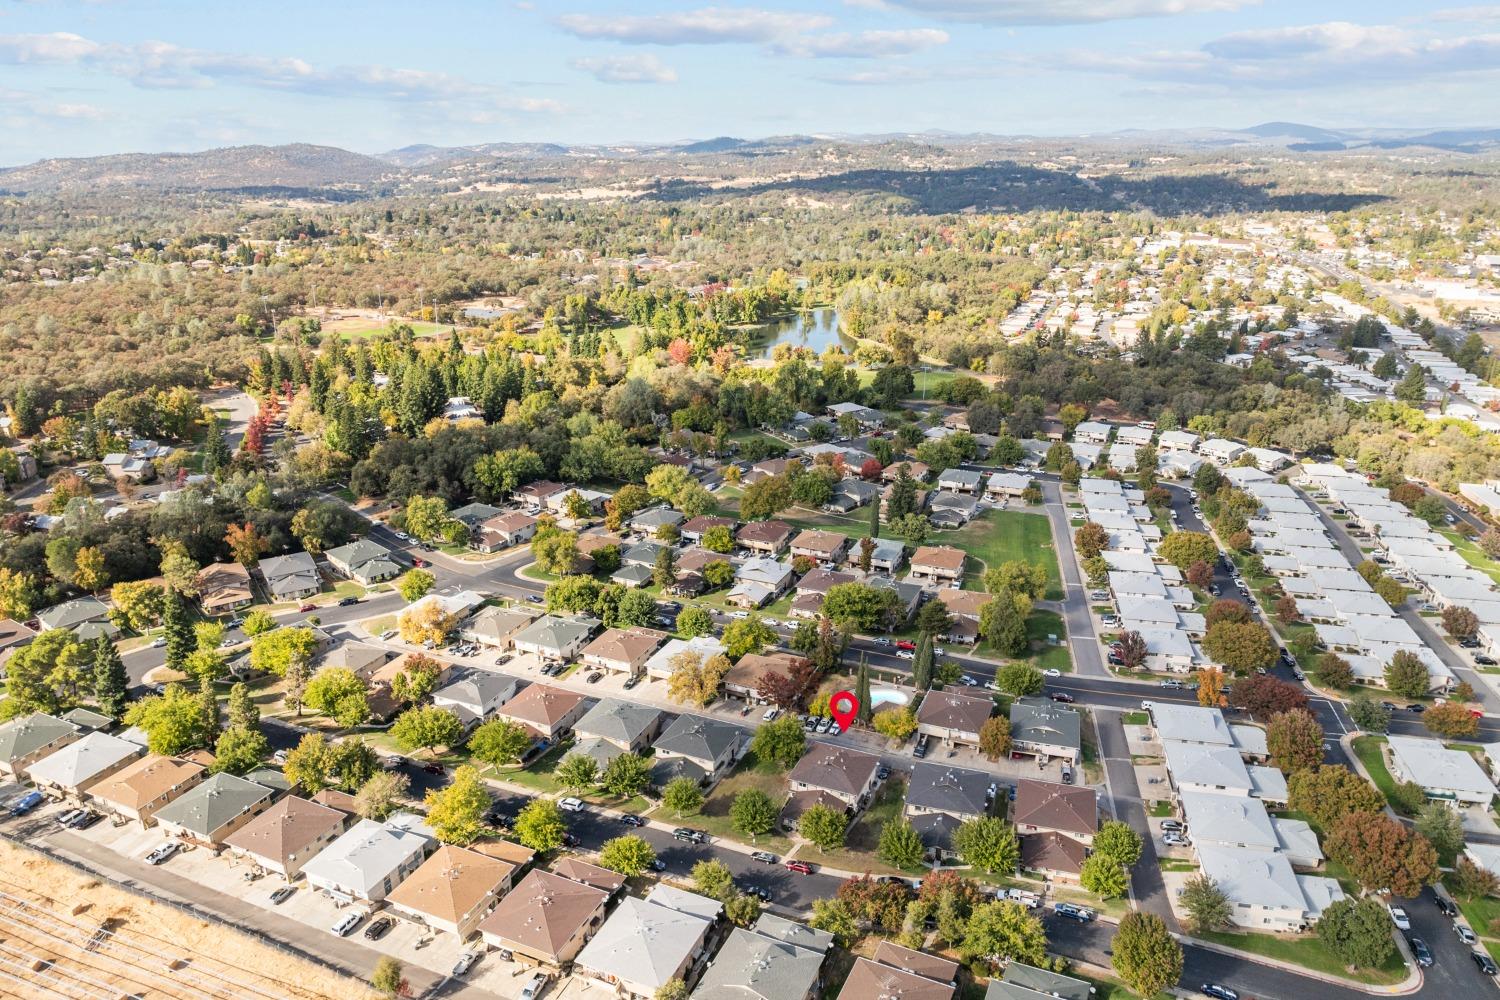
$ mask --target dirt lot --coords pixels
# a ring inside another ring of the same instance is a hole
[[[9,843],[0,843],[0,994],[25,985],[54,996],[99,996],[103,989],[148,1000],[174,1000],[204,997],[247,1000],[293,997],[302,1000],[370,1000],[374,996],[365,985],[263,945],[250,936],[192,917],[169,905],[139,897]]]

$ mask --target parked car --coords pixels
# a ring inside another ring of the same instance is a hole
[[[350,596],[344,598],[338,602],[338,606],[343,607],[356,605],[360,603],[360,598],[356,596]]]
[[[1205,983],[1200,988],[1201,993],[1216,1000],[1239,1000],[1239,994],[1234,990],[1226,986],[1215,983]]]
[[[363,919],[363,915],[358,912],[350,912],[342,917],[331,926],[331,932],[340,937],[346,937],[356,929]]]
[[[1178,690],[1183,689],[1184,685],[1180,680],[1170,679],[1165,679],[1160,682],[1160,687],[1164,689],[1171,689]]]
[[[1090,908],[1070,903],[1059,902],[1054,904],[1054,913],[1059,917],[1080,922],[1092,922],[1096,916],[1095,912]]]
[[[623,689],[628,690],[633,689],[642,679],[641,675],[632,675],[627,678],[623,684]]]
[[[1465,925],[1454,923],[1454,930],[1456,935],[1462,943],[1472,946],[1478,943],[1478,937],[1472,929]]]
[[[269,898],[272,905],[279,905],[284,902],[289,898],[297,891],[297,887],[292,885],[283,885],[271,893]]]
[[[85,810],[78,808],[74,808],[66,811],[57,817],[57,822],[65,828],[70,826],[73,819],[77,816],[85,812]]]
[[[1409,931],[1411,927],[1409,916],[1402,906],[1388,905],[1389,913],[1394,924],[1399,930],[1405,931]]]
[[[518,1000],[538,1000],[548,981],[548,977],[542,973],[537,973],[528,981],[519,994]]]
[[[1486,666],[1494,666],[1498,663],[1495,658],[1484,654],[1477,654],[1473,657],[1475,664]]]
[[[378,940],[386,935],[395,925],[395,920],[388,916],[381,916],[372,922],[364,931],[364,937],[369,940]]]
[[[566,797],[558,801],[558,805],[561,810],[573,812],[579,812],[583,811],[584,805],[582,801],[575,797]]]
[[[422,770],[427,774],[438,775],[442,775],[446,774],[444,767],[440,763],[434,762],[429,762],[423,766]]]
[[[688,828],[678,828],[673,831],[674,838],[680,841],[696,843],[706,843],[709,837],[704,832]]]
[[[751,852],[750,859],[767,864],[774,864],[778,863],[778,857],[770,852],[761,851]]]
[[[959,678],[959,683],[964,686],[969,687],[975,687],[979,685],[979,682],[973,677],[967,674],[961,674]]]
[[[771,706],[766,709],[762,716],[762,721],[767,722],[774,721],[780,714],[780,709],[775,706]]]
[[[1049,696],[1054,702],[1070,704],[1075,702],[1075,698],[1071,695],[1065,692],[1052,692]]]
[[[33,790],[18,798],[10,807],[10,814],[17,817],[28,814],[39,806],[45,800],[41,792]]]
[[[542,604],[545,602],[541,595],[533,594],[527,594],[526,600],[531,603]]]
[[[1050,678],[1059,678],[1063,675],[1059,668],[1050,668],[1043,671],[1043,676]]]
[[[882,764],[877,767],[877,779],[882,781],[888,779],[891,773],[891,769],[887,766]]]
[[[1185,825],[1179,820],[1169,818],[1162,821],[1160,825],[1162,830],[1165,832],[1171,831],[1180,832],[1185,829]]]
[[[1447,898],[1434,892],[1434,900],[1437,907],[1444,916],[1451,918],[1457,917],[1458,911],[1455,905]]]
[[[904,660],[914,660],[914,652],[906,650],[898,650],[895,655]]]
[[[892,640],[886,637],[880,636],[871,639],[872,644],[883,646],[889,646],[892,644]],[[900,648],[907,648],[914,649],[915,645],[911,644]]]
[[[767,903],[771,902],[772,896],[771,892],[762,886],[754,885],[737,886],[746,894],[760,899],[763,903]]]
[[[317,610],[317,605],[314,603],[305,603],[300,606],[298,610],[303,613]]]
[[[1500,969],[1489,955],[1478,952],[1472,952],[1472,957],[1476,965],[1483,975],[1489,976],[1493,977],[1500,973]]]
[[[589,674],[586,679],[587,683],[592,684],[596,683],[603,678],[604,675],[602,671],[598,671],[596,670]]]
[[[805,862],[797,860],[786,861],[784,867],[788,870],[800,874],[811,874],[813,870],[811,865]]]
[[[475,951],[465,951],[460,957],[453,967],[451,974],[454,977],[463,977],[479,960],[482,953]]]
[[[70,824],[70,828],[74,830],[83,830],[88,829],[102,821],[103,814],[91,809],[86,809]]]
[[[624,814],[619,817],[619,822],[630,827],[641,827],[645,826],[646,821],[640,816],[632,814]]]
[[[147,854],[145,859],[149,865],[159,866],[169,859],[182,849],[182,843],[175,841],[170,841],[157,847]]]
[[[1419,967],[1426,968],[1431,967],[1434,963],[1433,953],[1425,942],[1419,937],[1409,937],[1408,942]]]

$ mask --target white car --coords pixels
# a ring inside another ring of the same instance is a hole
[[[1062,676],[1062,674],[1060,670],[1056,668],[1049,668],[1043,672],[1045,677],[1054,678],[1058,678]]]
[[[766,710],[762,717],[763,722],[769,722],[775,720],[780,714],[780,709],[774,706],[772,706]]]
[[[933,650],[934,656],[942,656],[946,655],[946,648],[934,646]]]
[[[1411,927],[1409,916],[1402,906],[1389,905],[1388,909],[1392,920],[1397,929],[1404,931],[1409,931]]]
[[[731,619],[741,620],[749,618],[749,612],[742,610],[737,610],[728,614]]]
[[[914,652],[906,650],[898,650],[895,655],[904,660],[914,660]]]
[[[519,995],[519,1000],[537,1000],[548,981],[547,975],[538,972],[523,988]]]
[[[564,811],[579,812],[583,811],[584,805],[580,799],[573,797],[567,797],[559,800],[558,807]]]
[[[762,623],[771,628],[777,628],[781,627],[782,623],[776,619],[772,618],[762,618]]]

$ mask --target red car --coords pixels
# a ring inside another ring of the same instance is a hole
[[[426,568],[429,564],[426,560],[414,557],[413,560],[413,565],[418,568]]]
[[[896,642],[896,647],[901,650],[908,651],[914,651],[916,647],[913,642],[906,640],[900,640]]]
[[[307,603],[299,607],[299,612],[309,612],[317,609],[317,605],[312,603]]]
[[[801,874],[811,874],[813,870],[811,866],[805,862],[795,860],[791,860],[784,863],[787,870]]]

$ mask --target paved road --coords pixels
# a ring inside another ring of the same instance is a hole
[[[1115,818],[1125,822],[1142,835],[1143,849],[1141,858],[1132,871],[1132,894],[1139,909],[1158,914],[1172,930],[1178,927],[1170,906],[1150,829],[1122,724],[1120,711],[1105,710],[1093,713],[1100,746],[1100,754]]]
[[[1064,590],[1063,613],[1075,671],[1081,675],[1101,677],[1110,675],[1101,655],[1099,642],[1094,630],[1091,607],[1088,597],[1087,581],[1083,579],[1074,548],[1069,513],[1062,496],[1060,483],[1052,478],[1041,481],[1047,515],[1050,519]]]

